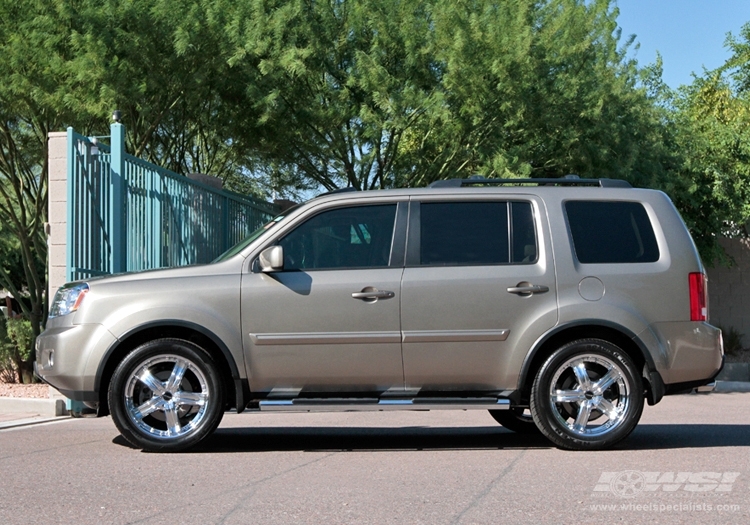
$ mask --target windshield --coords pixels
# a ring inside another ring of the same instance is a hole
[[[300,205],[297,205],[292,207],[275,217],[273,219],[256,230],[247,237],[229,249],[214,260],[213,263],[224,261],[236,255],[267,231],[276,227],[286,217],[292,212],[297,209]]]

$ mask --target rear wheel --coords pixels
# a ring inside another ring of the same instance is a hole
[[[543,434],[559,447],[574,450],[601,449],[612,446],[629,435],[638,423],[643,409],[644,393],[641,379],[630,357],[618,347],[606,341],[596,339],[577,340],[563,346],[550,356],[538,372],[533,384],[530,407],[533,419]]]
[[[162,339],[143,344],[128,355],[115,370],[110,386],[108,399],[113,421],[123,436],[136,447],[153,451],[179,451],[195,445],[213,432],[223,416],[224,396],[218,369],[210,355],[194,344],[187,341],[175,339]]]
[[[489,410],[492,417],[505,428],[514,432],[521,434],[539,434],[539,430],[532,417],[529,409],[521,407],[504,410]]]

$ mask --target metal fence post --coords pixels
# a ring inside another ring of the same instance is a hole
[[[110,226],[110,235],[112,251],[111,255],[112,259],[111,269],[114,274],[125,272],[127,268],[126,252],[125,207],[126,190],[125,153],[125,127],[120,123],[112,123],[111,128],[111,171],[110,214],[109,220]]]

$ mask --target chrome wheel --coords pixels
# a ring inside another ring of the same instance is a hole
[[[177,355],[164,355],[149,359],[131,374],[125,388],[125,407],[132,422],[142,431],[156,438],[176,438],[189,433],[205,418],[210,393],[206,377],[194,363]]]
[[[130,353],[119,365],[113,374],[109,389],[109,405],[113,420],[123,436],[136,447],[154,451],[177,451],[193,446],[209,435],[218,425],[223,415],[224,403],[224,392],[219,371],[211,356],[205,351],[191,342],[175,339],[162,339],[143,344]]]
[[[644,399],[643,383],[631,358],[618,347],[604,340],[586,339],[571,342],[555,351],[540,368],[533,383],[530,401],[531,414],[540,431],[561,448],[578,450],[607,448],[627,437],[637,424],[642,412]]]
[[[630,387],[621,367],[609,358],[592,353],[571,358],[562,364],[555,373],[550,383],[549,400],[555,418],[572,432],[581,436],[596,436],[605,434],[614,430],[625,420],[630,398]]]

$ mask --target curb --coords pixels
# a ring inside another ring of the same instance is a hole
[[[742,381],[716,381],[716,386],[713,392],[716,393],[743,393],[750,392],[750,382]]]
[[[0,400],[0,414],[15,414],[13,413],[26,414],[32,413],[47,417],[57,417],[67,415],[66,402],[64,399],[48,399],[26,398],[12,398],[2,397]]]
[[[51,422],[67,420],[72,418],[65,416],[58,416],[56,417],[39,417],[20,419],[8,421],[0,424],[0,431],[15,428]]]

